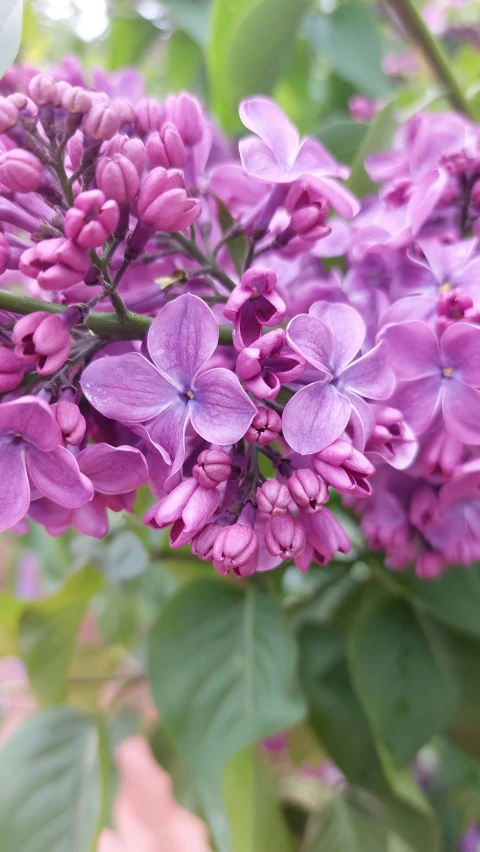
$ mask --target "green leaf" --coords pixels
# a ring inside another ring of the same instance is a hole
[[[368,131],[368,126],[348,118],[340,118],[326,122],[316,134],[317,137],[340,162],[350,164],[356,157],[366,134]]]
[[[203,56],[200,46],[186,33],[181,30],[176,30],[169,39],[166,60],[166,77],[169,91],[177,92],[183,89],[192,89],[198,76]]]
[[[23,0],[0,0],[0,76],[1,78],[13,63],[19,50],[21,41],[23,12]]]
[[[224,128],[229,131],[237,130],[241,125],[238,118],[238,103],[243,97],[260,92],[270,93],[276,83],[289,66],[299,25],[305,12],[310,4],[310,0],[254,0],[215,0],[212,13],[212,24],[207,56],[213,107]]]
[[[318,52],[327,56],[338,75],[354,85],[356,91],[360,91],[373,98],[383,96],[388,90],[388,83],[382,69],[382,43],[376,19],[366,3],[353,1],[339,4],[333,13],[318,20],[311,32],[311,39],[315,42]]]
[[[245,260],[248,252],[248,241],[246,236],[242,235],[229,240],[225,245],[239,277],[244,269]],[[221,199],[215,196],[218,219],[222,232],[223,237],[227,234],[235,224],[235,221],[227,207]]]
[[[23,724],[6,743],[0,753],[0,852],[91,852],[96,846],[95,840],[105,823],[110,802],[112,770],[105,732],[102,727],[81,713],[66,707],[59,707],[44,710]]]
[[[350,190],[359,197],[376,190],[376,184],[370,179],[365,170],[364,163],[366,157],[373,153],[381,152],[389,148],[396,124],[393,104],[387,104],[382,110],[377,113],[363,139],[352,164],[350,177],[347,183]]]
[[[67,677],[75,645],[75,638],[86,611],[89,601],[102,585],[102,578],[98,571],[89,565],[70,578],[62,590],[49,598],[27,605],[20,619],[18,640],[20,653],[27,667],[31,684],[39,699],[44,704],[64,701],[67,694]]]
[[[126,66],[136,64],[152,41],[158,36],[159,32],[153,23],[132,10],[131,4],[124,4],[117,13],[111,22],[108,39],[108,67],[113,70]]]
[[[139,537],[132,530],[121,530],[112,537],[107,543],[101,542],[98,555],[98,560],[108,577],[116,582],[132,579],[142,574],[148,565],[149,557],[147,552]]]
[[[182,30],[186,33],[201,47],[205,47],[208,39],[208,35],[210,15],[212,0],[163,0],[163,5],[167,8],[170,18],[176,29]]]
[[[0,593],[0,656],[18,655],[18,628],[21,616],[26,606],[26,602],[6,593]]]
[[[449,629],[445,629],[444,638],[447,644],[451,663],[459,692],[459,700],[457,709],[448,730],[449,737],[459,746],[480,761],[480,681],[478,676],[480,655],[480,642],[472,637]]]
[[[354,686],[376,737],[386,746],[397,765],[404,765],[414,758],[416,753],[433,735],[446,727],[454,714],[457,700],[456,687],[446,658],[430,625],[428,638],[409,604],[399,599],[380,594],[375,589],[363,602],[350,634],[349,655]]]
[[[304,704],[294,676],[295,646],[276,601],[250,587],[245,589],[211,580],[200,580],[185,587],[169,602],[153,627],[149,638],[148,669],[153,695],[168,733],[196,777],[218,785],[224,767],[237,751],[262,738],[299,722],[304,714]]]
[[[265,757],[253,745],[237,753],[228,764],[223,777],[223,792],[232,840],[232,852],[265,852],[268,848],[280,852],[293,852],[293,843],[280,807],[268,764]]]
[[[387,830],[375,809],[375,800],[367,795],[363,795],[361,799],[352,795],[335,795],[329,804],[310,826],[305,847],[305,852],[387,852]]]

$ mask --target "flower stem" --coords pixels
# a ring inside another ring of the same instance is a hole
[[[235,282],[213,261],[208,258],[201,250],[196,243],[189,239],[179,232],[170,234],[170,237],[180,245],[186,253],[193,257],[200,263],[202,267],[208,267],[212,276],[226,287],[229,291],[233,291],[236,286]]]
[[[436,77],[444,89],[454,109],[458,110],[472,119],[474,118],[471,108],[452,70],[448,59],[440,43],[431,32],[413,0],[386,0],[386,4],[393,12],[412,41],[418,46]]]

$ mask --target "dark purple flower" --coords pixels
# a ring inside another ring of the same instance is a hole
[[[241,282],[231,294],[224,308],[224,316],[234,324],[234,346],[239,350],[250,345],[259,338],[263,326],[279,325],[285,317],[286,311],[286,305],[276,290],[277,277],[275,272],[269,268],[259,267],[254,267],[246,271],[242,277]]]
[[[296,380],[305,372],[306,360],[300,355],[285,348],[286,335],[284,330],[279,328],[266,333],[239,352],[236,365],[236,372],[248,390],[260,399],[272,399],[276,397],[282,385]]]

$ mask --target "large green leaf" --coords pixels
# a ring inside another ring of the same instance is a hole
[[[182,30],[201,47],[205,47],[208,37],[210,10],[212,4],[212,0],[163,0],[163,4],[167,9],[171,20],[177,29]]]
[[[398,765],[404,765],[411,761],[420,747],[435,734],[446,727],[454,714],[457,698],[457,691],[447,659],[432,625],[428,625],[428,637],[408,603],[400,599],[380,594],[374,589],[364,601],[350,634],[349,653],[353,681],[358,695],[375,734],[389,751]]]
[[[165,727],[196,777],[218,785],[225,765],[236,752],[259,739],[298,722],[303,716],[305,707],[294,674],[296,648],[276,601],[250,587],[244,588],[219,583],[213,580],[201,580],[184,588],[169,602],[153,627],[149,638],[148,667],[153,694]]]
[[[101,727],[84,715],[67,707],[58,707],[42,711],[22,725],[12,736],[0,752],[0,852],[93,852],[99,832],[105,823],[110,798],[111,764],[105,735]]]
[[[0,0],[0,77],[2,77],[14,61],[19,50],[20,46],[22,30],[23,8],[23,0]]]
[[[387,104],[375,117],[364,136],[351,166],[351,174],[347,184],[353,193],[361,197],[376,190],[376,185],[367,174],[364,167],[364,161],[368,155],[382,151],[389,148],[396,125],[393,104]]]
[[[386,828],[375,809],[376,802],[373,798],[364,795],[360,801],[351,795],[335,795],[329,804],[310,827],[309,836],[305,848],[305,852],[388,852],[388,834]]]
[[[457,709],[449,728],[448,733],[452,740],[469,754],[480,760],[480,680],[479,676],[480,656],[480,642],[474,638],[453,630],[445,629],[444,638],[448,648],[450,661],[455,677],[459,692],[459,700]]]
[[[232,852],[264,852],[269,849],[279,852],[293,852],[293,845],[279,803],[267,761],[255,746],[250,746],[237,754],[228,764],[223,779],[223,791],[232,841]]]
[[[241,127],[237,114],[239,101],[245,96],[259,92],[270,93],[282,74],[288,67],[293,50],[297,31],[303,16],[310,4],[309,0],[215,0],[212,15],[212,24],[207,56],[213,107],[225,129],[231,131]]]
[[[103,580],[98,571],[91,566],[87,566],[70,578],[62,590],[55,595],[38,602],[31,603],[24,610],[19,623],[18,643],[21,655],[27,667],[30,680],[34,690],[42,703],[53,703],[65,700],[67,693],[67,676],[74,649],[76,635],[85,614],[89,601],[102,585]]]
[[[316,134],[319,139],[338,160],[343,163],[349,164],[356,158],[368,129],[367,125],[359,122],[356,122],[349,118],[338,118],[325,123]]]
[[[310,30],[310,38],[320,53],[327,56],[338,75],[354,85],[356,90],[374,98],[384,95],[388,89],[387,80],[382,70],[382,43],[376,19],[366,3],[353,0],[338,5],[333,13],[313,20],[313,25]]]
[[[108,67],[113,70],[128,65],[136,65],[151,42],[158,36],[158,30],[153,23],[132,10],[131,4],[123,4],[116,12],[110,26],[108,38]]]

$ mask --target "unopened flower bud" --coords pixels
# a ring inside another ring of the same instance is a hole
[[[92,99],[89,93],[83,88],[79,86],[70,87],[63,92],[61,98],[61,104],[70,114],[83,115],[88,113],[92,106]]]
[[[108,103],[98,103],[93,105],[85,116],[82,122],[82,129],[85,134],[96,140],[101,140],[105,141],[111,139],[119,129],[120,119],[114,106]]]
[[[103,152],[106,156],[111,157],[116,154],[121,154],[132,162],[138,173],[140,178],[145,170],[146,156],[145,145],[139,138],[131,138],[122,134],[116,134],[106,145]]]
[[[19,110],[9,98],[0,98],[0,133],[5,133],[16,124],[19,116]]]
[[[58,424],[61,430],[66,444],[74,446],[79,445],[85,436],[86,428],[86,421],[79,408],[75,403],[65,400],[61,400],[50,407],[54,413]]]
[[[19,148],[15,148],[0,155],[0,182],[9,190],[13,192],[25,193],[37,191],[42,179],[43,168],[41,163],[37,157],[29,151]]]
[[[252,575],[256,571],[258,559],[258,538],[248,518],[249,508],[245,507],[238,520],[234,525],[223,528],[217,536],[213,546],[213,564],[218,573],[226,575],[231,572],[240,577]]]
[[[28,361],[36,361],[36,371],[41,375],[51,375],[64,364],[70,353],[70,340],[69,333],[61,316],[57,314],[52,314],[42,311],[38,311],[23,317],[16,322],[12,334],[12,341],[15,345],[15,353],[18,357]]]
[[[135,113],[136,127],[140,134],[146,135],[154,131],[159,130],[164,120],[165,111],[162,105],[155,99],[151,97],[147,97],[140,100],[135,107]]]
[[[269,479],[257,489],[256,498],[259,510],[272,516],[283,515],[287,510],[288,506],[291,501],[290,493],[286,485],[279,483],[277,480]]]
[[[184,144],[190,146],[196,145],[201,141],[204,131],[204,120],[201,111],[200,105],[195,97],[185,92],[181,92],[177,97],[172,95],[167,98],[166,105],[167,118],[176,126]]]
[[[56,291],[66,289],[82,281],[91,264],[88,252],[69,239],[58,238],[44,240],[22,254],[19,265],[20,270],[26,275],[37,279],[39,286],[43,289]]]
[[[316,454],[312,460],[314,470],[325,482],[343,493],[349,493],[358,497],[368,497],[371,492],[371,487],[367,479],[375,473],[375,468],[366,457],[345,440],[338,439],[333,444]]]
[[[194,537],[190,543],[191,552],[196,556],[203,561],[213,561],[213,547],[218,536],[223,529],[225,525],[215,522],[208,524]]]
[[[272,409],[261,406],[257,408],[257,413],[253,418],[252,422],[245,435],[246,440],[250,443],[256,443],[260,446],[265,446],[278,438],[282,425],[280,415]]]
[[[135,166],[131,160],[122,154],[114,154],[112,157],[102,156],[98,162],[95,175],[98,188],[104,193],[107,198],[115,200],[120,205],[126,204],[134,198],[138,191],[140,182],[139,175]]]
[[[430,438],[423,449],[421,454],[425,467],[425,472],[428,477],[439,477],[447,481],[452,476],[457,466],[462,460],[464,449],[462,442],[442,428],[435,436]]]
[[[10,350],[3,347],[0,350],[0,394],[14,390],[19,385],[23,378],[23,369],[21,360]]]
[[[190,542],[205,525],[210,521],[218,506],[219,496],[218,490],[213,488],[204,488],[192,477],[182,482],[148,511],[143,521],[155,529],[162,529],[168,526],[172,525],[170,532],[170,546],[176,548],[182,547]]]
[[[66,212],[64,232],[66,236],[75,241],[84,248],[91,249],[101,246],[116,230],[119,222],[120,214],[117,202],[112,199],[107,200],[102,190],[90,190],[79,194],[75,199],[74,206]]]
[[[7,268],[10,255],[10,246],[8,240],[4,234],[4,233],[0,231],[0,275],[4,273]]]
[[[158,166],[150,172],[145,179],[140,189],[137,201],[137,209],[139,216],[142,221],[160,231],[174,232],[183,230],[193,224],[200,214],[201,210],[201,203],[196,199],[189,198],[183,186],[183,173],[178,169],[166,170]]]
[[[150,135],[146,142],[146,150],[149,164],[152,168],[159,166],[168,169],[176,168],[180,169],[184,168],[186,157],[185,147],[176,126],[170,122],[166,122],[159,132],[155,132]]]
[[[197,462],[193,468],[192,475],[200,485],[206,488],[214,488],[223,482],[229,479],[232,471],[230,454],[222,450],[209,449],[201,452],[197,458]]]
[[[299,236],[304,240],[312,242],[328,235],[331,230],[325,223],[327,217],[329,212],[329,205],[325,200],[321,203],[317,203],[308,205],[295,210],[292,214],[289,227],[295,235]]]
[[[279,556],[285,560],[292,559],[300,553],[301,553],[305,546],[306,534],[304,525],[300,519],[289,514],[285,514],[280,516],[273,516],[267,520],[264,531],[265,544],[268,551],[272,556]]]
[[[328,489],[324,481],[319,478],[312,470],[305,468],[296,471],[288,480],[288,486],[291,497],[298,506],[309,514],[313,514],[319,511],[328,500]]]
[[[48,74],[38,74],[31,79],[28,85],[28,93],[30,98],[39,106],[54,105],[58,104],[59,100],[59,91],[54,77]]]

